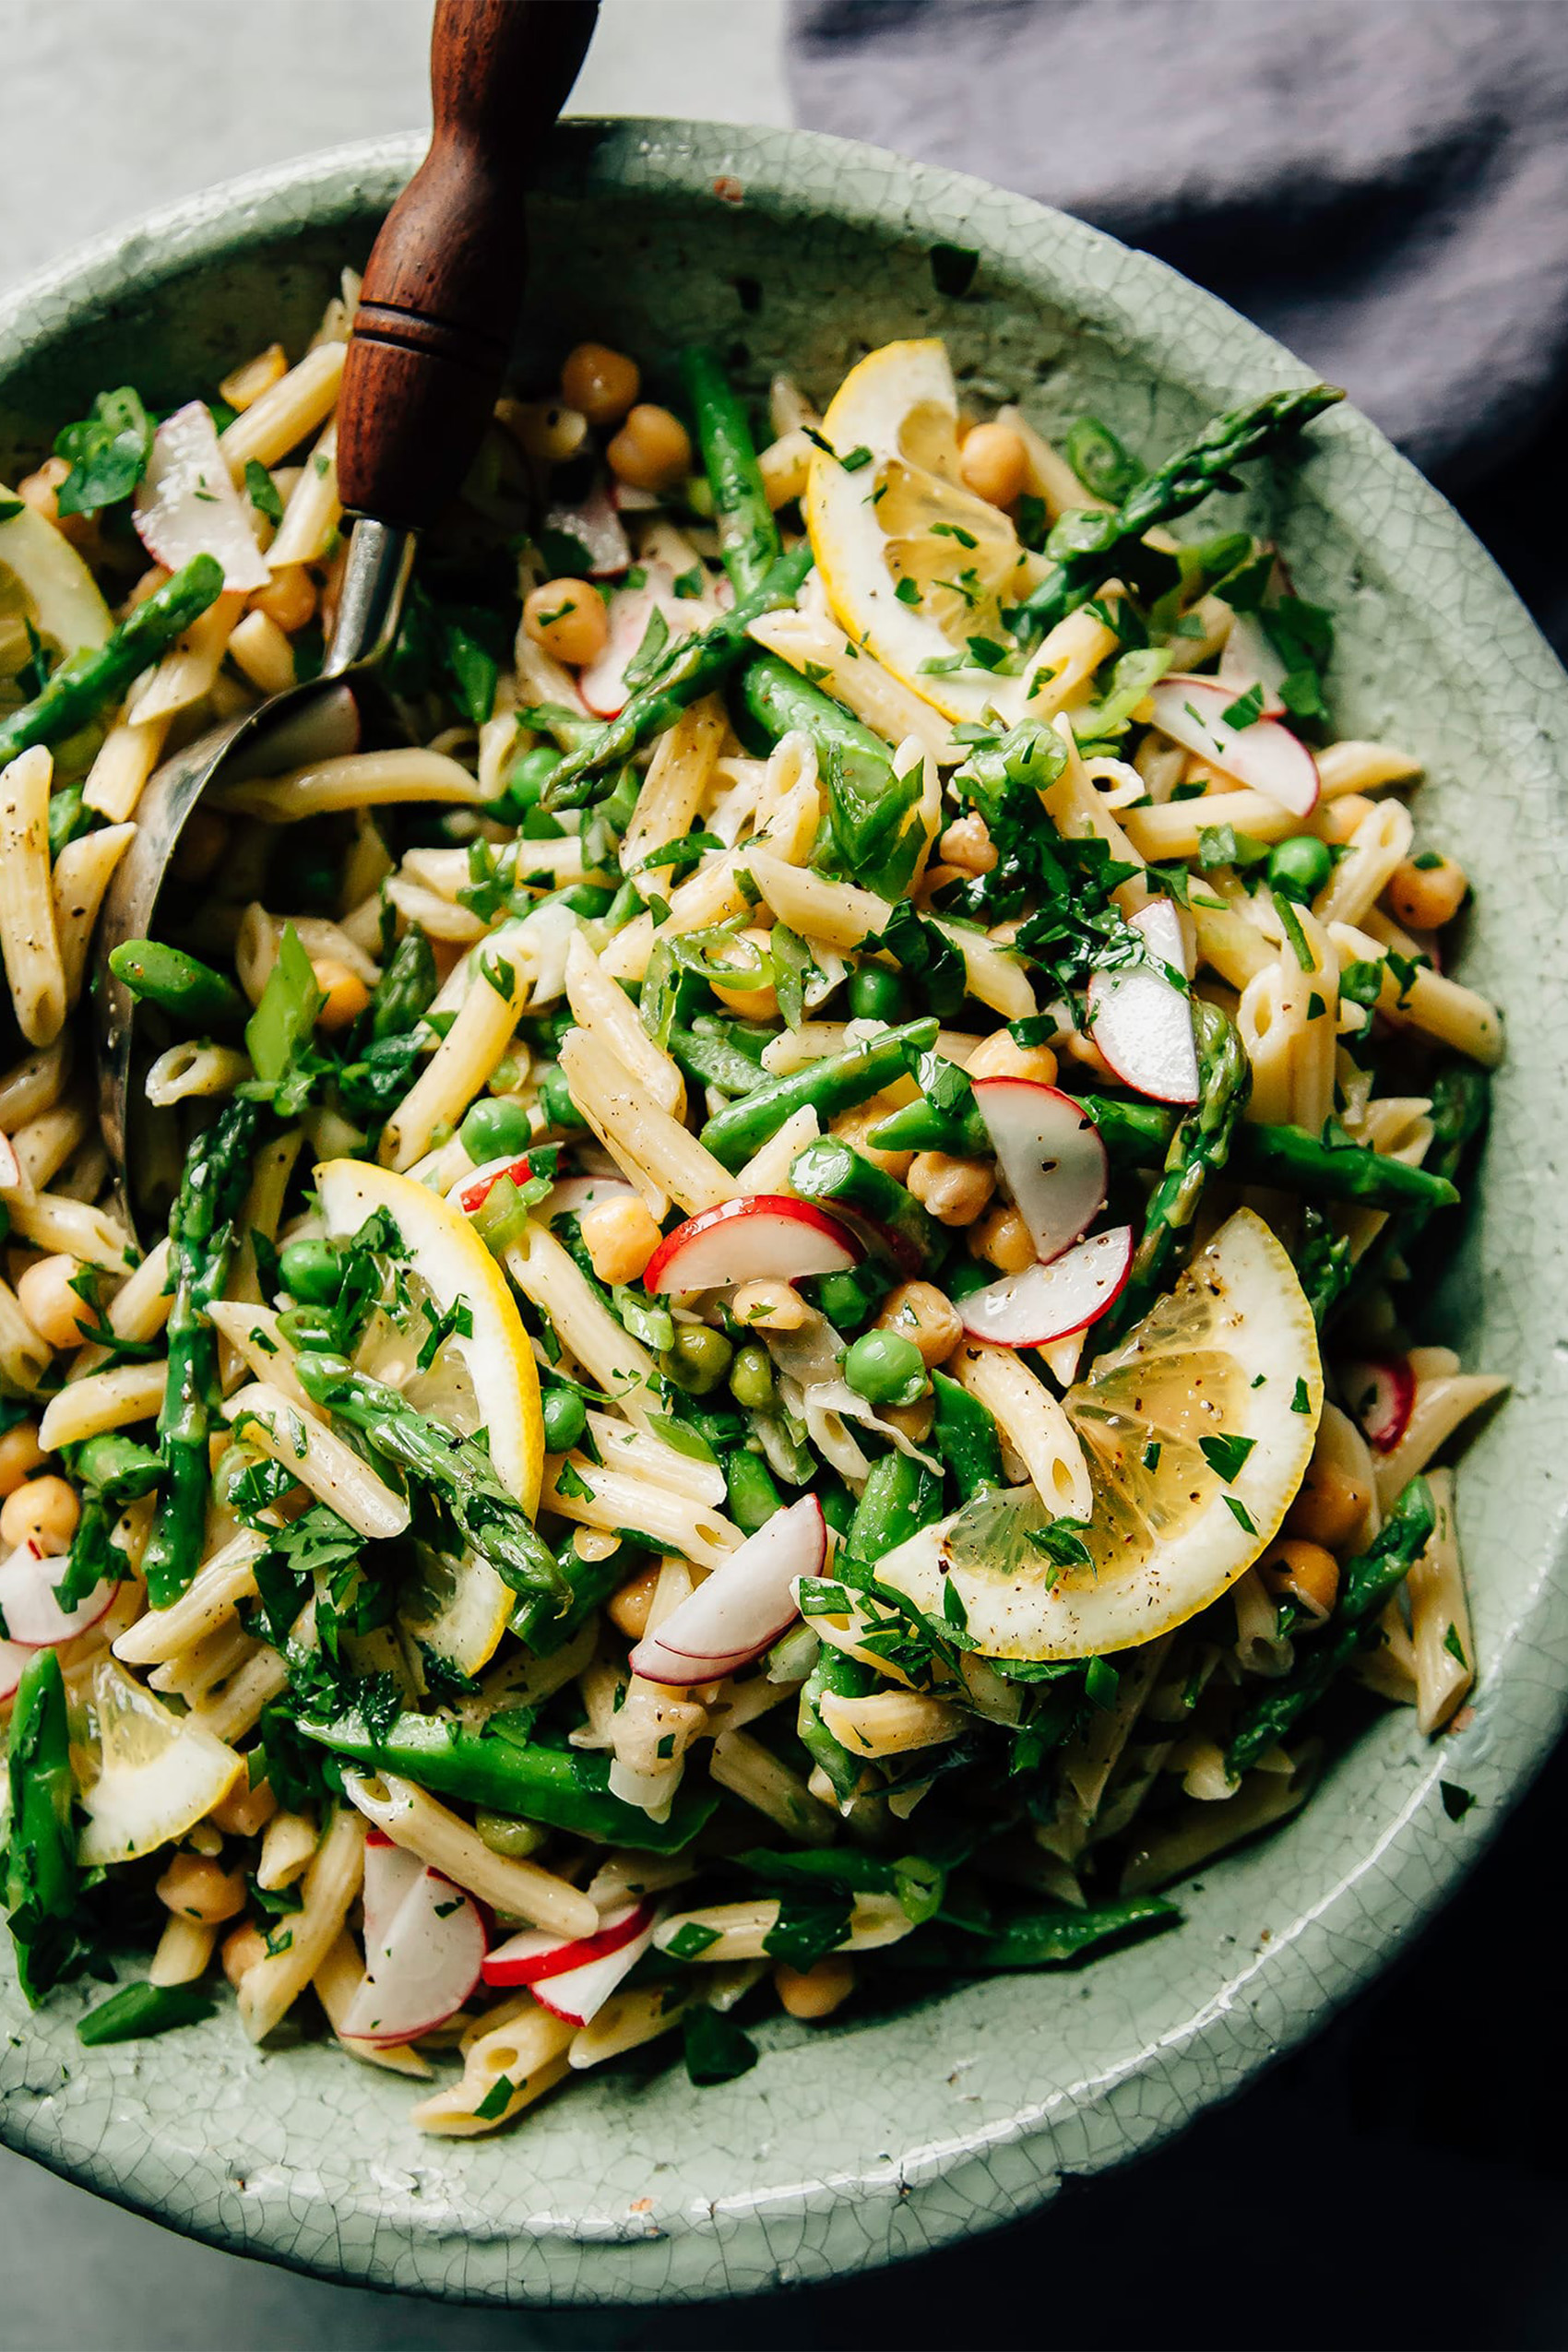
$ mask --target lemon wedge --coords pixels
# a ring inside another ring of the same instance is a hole
[[[814,561],[835,615],[850,638],[918,695],[953,720],[979,721],[990,707],[1008,716],[1022,708],[1026,681],[991,667],[1010,646],[1004,615],[1030,588],[1035,564],[1004,512],[970,493],[960,477],[956,385],[944,346],[937,339],[892,342],[873,351],[847,374],[824,419],[823,436],[830,448],[814,450],[809,473],[805,512]]]
[[[386,1211],[408,1252],[397,1307],[379,1309],[363,1333],[355,1360],[359,1369],[392,1386],[426,1416],[466,1436],[484,1428],[495,1472],[530,1515],[538,1510],[544,1451],[539,1374],[512,1291],[486,1248],[458,1207],[409,1177],[364,1162],[339,1158],[315,1170],[316,1190],[329,1235],[349,1241],[375,1210]],[[473,1674],[491,1657],[505,1628],[514,1596],[491,1563],[469,1553],[457,1561],[428,1555],[425,1586],[402,1612],[411,1633],[465,1673]],[[450,1330],[424,1368],[417,1361],[438,1322],[461,1304],[469,1327]]]
[[[1121,1346],[1097,1361],[1063,1401],[1085,1452],[1095,1501],[1081,1539],[1088,1562],[1056,1565],[1029,1537],[1051,1525],[1031,1487],[982,1498],[914,1538],[884,1559],[878,1574],[941,1621],[949,1571],[981,1652],[1000,1657],[1048,1660],[1105,1655],[1152,1640],[1196,1615],[1227,1590],[1274,1539],[1310,1461],[1324,1396],[1314,1323],[1287,1253],[1255,1213],[1238,1209]]]
[[[93,1682],[93,1708],[97,1723],[101,1760],[99,1776],[81,1801],[87,1818],[78,1843],[78,1859],[88,1868],[130,1860],[181,1837],[227,1795],[244,1768],[244,1758],[188,1715],[179,1716],[109,1658],[100,1663]]]

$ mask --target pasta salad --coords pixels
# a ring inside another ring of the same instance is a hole
[[[153,938],[113,949],[148,1048],[137,1194],[163,1190],[167,1230],[137,1254],[95,1127],[81,1011],[93,923],[157,762],[210,722],[320,670],[345,564],[333,413],[357,288],[349,277],[302,357],[273,344],[167,415],[107,389],[0,508],[0,933],[15,1033],[1,1088],[0,1706],[8,1717],[6,1908],[29,2002],[146,1955],[79,2019],[89,2045],[181,2027],[225,1996],[256,2041],[289,2018],[419,2084],[418,2124],[445,2135],[498,2128],[568,2076],[675,2034],[698,2084],[754,2064],[749,2013],[820,2021],[993,1970],[1065,1966],[1176,1922],[1170,1885],[1307,1800],[1325,1744],[1372,1693],[1438,1732],[1466,1703],[1475,1664],[1444,1450],[1502,1384],[1407,1329],[1408,1278],[1443,1242],[1503,1044],[1497,1012],[1449,968],[1467,876],[1412,827],[1413,758],[1333,730],[1332,626],[1265,540],[1169,529],[1338,396],[1291,389],[1220,417],[1175,454],[1136,456],[1090,416],[1052,446],[1016,408],[968,416],[941,341],[897,341],[860,357],[822,410],[783,376],[754,411],[708,350],[686,350],[647,398],[636,359],[583,343],[544,398],[502,399],[459,504],[422,547],[384,680],[396,717],[281,773],[220,783],[187,824]]]

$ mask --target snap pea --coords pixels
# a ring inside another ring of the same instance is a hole
[[[84,2047],[92,2048],[155,2036],[169,2030],[203,2021],[214,2012],[214,1998],[197,1984],[157,1985],[146,1981],[126,1984],[86,2013],[77,2023],[77,2037]]]
[[[681,354],[682,373],[712,495],[723,561],[738,594],[744,596],[758,586],[780,553],[779,535],[764,486],[745,411],[714,353],[694,345]]]
[[[170,944],[147,939],[123,941],[111,950],[108,960],[112,972],[138,1001],[151,1003],[196,1030],[239,1028],[249,1018],[251,1007],[242,992],[232,981],[198,959]]]
[[[370,1035],[373,1042],[407,1034],[422,1017],[437,993],[438,980],[432,944],[422,927],[410,925],[385,965],[373,995],[370,1011]]]
[[[596,727],[571,748],[545,785],[541,805],[551,810],[584,805],[594,798],[597,779],[626,760],[639,747],[666,731],[689,704],[713,690],[754,648],[747,632],[752,620],[793,603],[813,563],[809,542],[803,542],[776,562],[759,585],[697,636],[684,641],[658,677],[634,694],[617,718]]]
[[[6,1864],[6,1900],[21,1986],[30,2005],[37,2005],[56,1980],[72,1942],[68,1925],[77,1901],[78,1880],[71,1817],[74,1792],[64,1677],[54,1650],[33,1652],[23,1669],[13,1706],[8,1759],[10,1827]]]
[[[985,1406],[957,1382],[937,1369],[930,1374],[936,1402],[932,1441],[955,1479],[963,1501],[1004,1483],[999,1437],[994,1419]]]
[[[730,1515],[745,1534],[754,1533],[783,1507],[783,1499],[768,1467],[761,1455],[742,1445],[728,1455],[724,1466]]]
[[[766,1082],[766,1075],[754,1059],[722,1036],[703,1033],[672,1024],[667,1042],[669,1051],[685,1075],[701,1085],[713,1087],[732,1098],[751,1092]]]
[[[136,608],[100,647],[78,651],[59,664],[38,695],[0,721],[0,767],[34,745],[54,743],[78,731],[113,703],[210,606],[223,588],[223,568],[214,556],[205,552],[195,556]]]
[[[871,1221],[865,1229],[873,1245],[909,1276],[921,1272],[936,1255],[942,1238],[935,1223],[905,1186],[840,1137],[825,1137],[804,1147],[790,1165],[790,1187],[799,1197],[837,1204]]]
[[[638,1546],[624,1538],[604,1560],[584,1560],[569,1534],[556,1553],[556,1565],[570,1599],[564,1614],[559,1612],[552,1597],[539,1590],[519,1594],[509,1621],[510,1630],[538,1656],[550,1656],[566,1645],[594,1610],[601,1606],[647,1559]]]
[[[926,1016],[890,1030],[859,1047],[823,1059],[762,1087],[715,1114],[701,1131],[704,1145],[733,1173],[801,1107],[813,1107],[825,1123],[839,1111],[855,1107],[904,1074],[908,1053],[926,1051],[936,1039],[938,1022]]]
[[[941,1515],[941,1481],[909,1455],[897,1452],[880,1457],[872,1467],[858,1502],[845,1548],[853,1558],[872,1565]]]
[[[821,1701],[827,1693],[850,1698],[866,1696],[876,1688],[878,1678],[873,1668],[824,1643],[817,1660],[800,1694],[797,1725],[799,1736],[814,1762],[826,1775],[839,1800],[846,1801],[855,1794],[866,1769],[864,1759],[853,1756],[828,1728],[821,1715]]]
[[[354,1710],[325,1722],[301,1719],[300,1730],[333,1752],[408,1779],[433,1793],[606,1844],[659,1853],[675,1853],[693,1839],[717,1809],[718,1793],[688,1780],[678,1791],[669,1818],[661,1823],[610,1792],[608,1754],[519,1742],[496,1717],[477,1733],[448,1720],[405,1712],[379,1731]]]
[[[806,732],[820,752],[830,749],[842,761],[860,770],[865,782],[876,786],[892,773],[890,747],[841,705],[825,694],[778,656],[758,653],[748,665],[741,683],[741,695],[746,714],[775,742],[792,731]]]

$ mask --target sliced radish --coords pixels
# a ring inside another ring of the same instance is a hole
[[[18,1644],[0,1638],[0,1705],[13,1698],[31,1651]]]
[[[1260,719],[1243,729],[1226,725],[1223,714],[1237,698],[1229,687],[1214,678],[1181,673],[1166,677],[1150,690],[1154,723],[1160,732],[1246,786],[1267,795],[1301,819],[1309,815],[1319,799],[1320,780],[1315,761],[1304,744],[1276,719]]]
[[[820,1574],[826,1556],[826,1521],[817,1499],[808,1494],[773,1516],[723,1562],[654,1632],[645,1634],[631,1655],[632,1669],[646,1680],[680,1686],[717,1680],[752,1660],[772,1644],[799,1613],[794,1589],[798,1579]]]
[[[26,1650],[56,1646],[88,1630],[107,1613],[117,1589],[116,1580],[102,1578],[82,1600],[68,1610],[63,1609],[53,1591],[67,1571],[65,1556],[42,1555],[25,1542],[0,1563],[0,1610],[9,1640]]]
[[[519,1186],[529,1181],[532,1171],[527,1155],[519,1157],[504,1156],[483,1163],[454,1185],[447,1195],[465,1215],[472,1216],[483,1206],[495,1183],[505,1175]]]
[[[221,564],[227,590],[251,590],[267,586],[270,569],[256,545],[248,515],[221,457],[211,415],[205,403],[194,400],[173,412],[155,433],[145,474],[136,492],[133,513],[136,530],[154,560],[174,572],[198,553],[208,552]]]
[[[1076,1245],[1047,1265],[1037,1265],[1004,1277],[957,1302],[965,1331],[973,1338],[1014,1348],[1043,1346],[1086,1327],[1104,1314],[1119,1297],[1128,1279],[1134,1256],[1134,1233],[1129,1225],[1111,1229]]]
[[[483,1963],[484,1982],[497,1987],[535,1986],[548,1979],[569,1977],[618,1954],[652,1930],[656,1911],[650,1903],[633,1900],[605,1912],[600,1928],[588,1936],[564,1940],[549,1930],[529,1929],[518,1931],[487,1954]]]
[[[1256,614],[1235,612],[1218,665],[1217,677],[1233,699],[1257,687],[1263,695],[1259,715],[1264,718],[1278,718],[1286,708],[1278,692],[1288,670]]]
[[[13,1146],[8,1136],[0,1133],[0,1190],[19,1188],[23,1182],[23,1172]]]
[[[740,1196],[693,1215],[664,1240],[649,1261],[642,1278],[647,1291],[689,1291],[727,1287],[759,1278],[794,1279],[848,1270],[864,1254],[848,1226],[809,1202],[780,1194]]]
[[[1042,1262],[1052,1260],[1085,1232],[1102,1208],[1108,1190],[1109,1158],[1098,1130],[1075,1099],[1056,1087],[1016,1077],[996,1076],[975,1080],[973,1091],[999,1166]]]
[[[608,600],[609,637],[604,652],[579,673],[579,688],[588,710],[605,719],[618,715],[632,691],[625,678],[626,666],[638,655],[655,612],[662,615],[671,641],[689,634],[697,612],[693,600],[676,600],[673,591],[674,575],[668,565],[654,561],[646,566],[647,579],[642,588],[617,589]]]
[[[345,2037],[383,2045],[408,2040],[435,2029],[462,2007],[481,1979],[486,1940],[483,1921],[473,1899],[441,1874],[418,1864],[417,1874],[389,1921],[372,1932],[367,1905],[364,1976],[350,2000],[339,2028]],[[371,1859],[371,1848],[366,1855],[367,1884]]]
[[[397,1914],[426,1866],[420,1857],[396,1843],[382,1830],[373,1825],[366,1832],[362,1896],[366,1949],[384,1945]]]
[[[617,509],[605,487],[600,483],[576,506],[556,505],[550,508],[545,517],[545,528],[571,536],[587,555],[588,576],[595,578],[612,577],[629,569],[632,552]],[[566,564],[566,571],[576,573],[576,562]]]
[[[590,2021],[649,1948],[659,1915],[649,1907],[638,1907],[647,1910],[647,1921],[635,1937],[618,1949],[571,1971],[552,1977],[534,1988],[540,2004],[567,2024],[581,2027]]]
[[[1343,1367],[1342,1381],[1350,1409],[1375,1451],[1390,1454],[1402,1437],[1411,1417],[1417,1386],[1415,1376],[1407,1360],[1398,1358],[1354,1362]]]
[[[1122,1083],[1158,1100],[1182,1105],[1197,1101],[1199,1084],[1190,996],[1151,964],[1094,973],[1088,991],[1088,1027],[1095,1044]],[[1185,971],[1185,944],[1179,916],[1170,901],[1162,897],[1153,900],[1130,920],[1159,963],[1178,971]]]

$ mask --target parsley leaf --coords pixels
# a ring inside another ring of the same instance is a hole
[[[54,454],[70,460],[71,469],[56,492],[57,510],[62,517],[95,512],[131,495],[143,477],[152,445],[153,426],[138,394],[129,386],[97,395],[89,418],[65,426],[55,438]]]

